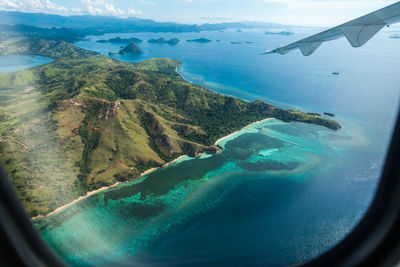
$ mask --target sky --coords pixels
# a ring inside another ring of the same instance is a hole
[[[0,0],[0,10],[13,10],[25,12],[39,12],[64,15],[102,15],[124,17],[148,18],[158,21],[166,21],[195,24],[241,21],[257,21],[272,22],[291,25],[318,26],[334,26],[396,2],[395,0]]]

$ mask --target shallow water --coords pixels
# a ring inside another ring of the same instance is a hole
[[[318,112],[328,111],[337,113],[336,120],[344,127],[337,132],[319,126],[273,120],[253,125],[219,144],[225,148],[221,154],[192,159],[187,157],[166,168],[153,172],[139,181],[125,184],[91,197],[37,224],[43,237],[68,263],[76,265],[89,265],[111,261],[132,260],[136,263],[171,265],[200,265],[255,266],[295,264],[306,261],[322,253],[344,238],[366,212],[374,195],[398,105],[400,91],[398,87],[400,79],[396,66],[400,55],[397,42],[387,38],[388,33],[383,32],[361,49],[352,49],[343,39],[325,44],[311,57],[302,57],[299,52],[281,56],[259,56],[262,50],[298,39],[310,32],[298,31],[293,37],[265,35],[260,30],[237,32],[233,31],[217,32],[156,34],[152,33],[124,34],[90,37],[90,41],[77,42],[80,47],[106,53],[120,49],[120,44],[101,44],[94,41],[114,37],[138,37],[145,40],[161,36],[167,38],[178,37],[182,41],[176,46],[142,43],[143,55],[134,57],[117,55],[117,59],[133,62],[152,57],[171,57],[184,61],[179,71],[189,81],[206,86],[215,91],[249,100],[260,98],[280,106]],[[204,37],[214,40],[208,44],[188,43],[184,40]],[[340,76],[332,76],[332,71],[340,71]],[[231,41],[242,41],[239,45],[230,44]]]
[[[204,264],[205,262],[238,265],[251,262],[256,265],[297,263],[319,254],[344,237],[364,213],[372,195],[376,179],[357,180],[361,168],[348,169],[348,165],[355,166],[368,166],[371,176],[379,174],[379,168],[369,167],[369,158],[373,158],[366,145],[361,149],[352,147],[352,141],[359,136],[348,136],[343,132],[336,132],[317,126],[298,123],[286,123],[276,120],[272,120],[254,125],[222,144],[225,148],[222,153],[210,157],[187,160],[152,173],[139,182],[128,183],[89,198],[41,223],[41,234],[69,264],[89,265],[110,260],[123,260],[129,258],[137,263],[153,264],[159,261],[170,265],[190,263]],[[353,157],[362,152],[363,158]]]

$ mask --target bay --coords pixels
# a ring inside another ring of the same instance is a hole
[[[33,55],[11,55],[9,56],[0,56],[0,73],[4,73],[13,72],[21,70],[28,69],[32,67],[40,66],[49,63],[53,61],[53,59],[46,57],[39,56]]]

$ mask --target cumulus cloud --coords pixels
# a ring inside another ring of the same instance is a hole
[[[0,0],[0,8],[8,10],[9,9],[14,9],[19,8],[19,7],[18,3],[17,3],[13,1],[6,1]]]
[[[77,7],[68,7],[54,3],[53,0],[0,0],[0,10],[16,11],[29,12],[38,12],[58,14],[65,15],[78,14],[76,15],[83,14],[97,15],[112,16],[124,17],[135,16],[139,16],[143,14],[141,10],[135,9],[132,5],[127,8],[121,8],[116,5],[111,1],[99,0],[81,0],[81,6]]]
[[[0,0],[0,9],[5,10],[15,10],[29,12],[46,12],[51,11],[55,13],[62,13],[67,12],[67,8],[61,5],[56,4],[53,2],[49,0],[26,0],[22,1],[14,0]]]
[[[132,8],[122,9],[118,7],[116,7],[113,3],[107,2],[103,0],[82,0],[83,5],[86,6],[86,10],[89,14],[94,15],[107,15],[123,17],[134,16],[143,14],[140,10]]]

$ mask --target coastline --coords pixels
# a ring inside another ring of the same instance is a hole
[[[60,212],[65,209],[81,201],[82,200],[87,198],[98,193],[114,187],[122,183],[120,182],[118,182],[114,184],[107,187],[103,187],[92,191],[87,192],[87,194],[76,199],[58,208],[46,215],[39,215],[31,218],[31,220],[33,220],[41,218],[47,218],[55,214]]]
[[[214,144],[217,145],[221,142],[232,137],[239,132],[244,130],[249,127],[255,124],[256,124],[266,121],[274,119],[273,117],[269,118],[266,118],[252,123],[232,133],[217,140]]]
[[[189,155],[182,155],[173,160],[164,164],[161,168],[164,168],[171,165],[184,158],[188,156]]]
[[[158,167],[154,167],[152,168],[147,170],[140,174],[138,178],[139,178],[151,173],[152,172],[158,169]]]
[[[87,192],[86,195],[80,197],[64,205],[59,207],[53,211],[46,215],[41,215],[41,214],[30,218],[33,220],[41,218],[47,218],[62,211],[67,208],[87,198],[96,194],[107,190],[115,187],[121,184],[126,183],[124,182],[117,182],[111,185]],[[152,168],[147,170],[140,174],[137,178],[138,179],[144,176],[153,172],[158,169],[160,168],[158,167],[154,167]]]
[[[193,85],[195,85],[194,83],[186,79],[185,78],[179,71],[179,67],[181,67],[183,63],[180,64],[180,65],[176,67],[175,72],[178,73],[179,76],[185,81]],[[217,93],[216,91],[215,93]]]
[[[75,204],[89,197],[117,186],[124,183],[131,182],[127,181],[125,182],[118,182],[109,186],[90,191],[85,195],[78,198],[64,205],[59,207],[53,211],[46,215],[38,215],[34,217],[31,217],[31,220],[42,218],[47,218],[58,213]],[[160,167],[154,167],[147,170],[141,173],[137,178],[138,179],[155,171],[161,168],[165,168],[188,156],[186,155],[182,155],[171,161],[166,163]],[[275,118],[266,118],[261,120],[252,123],[234,132],[219,139],[215,143],[215,145],[223,141],[232,137],[238,133],[255,124],[274,119]]]

